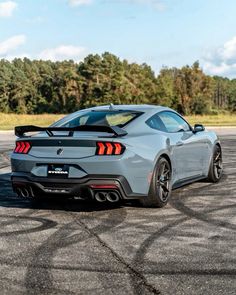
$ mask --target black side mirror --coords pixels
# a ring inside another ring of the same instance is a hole
[[[193,129],[193,133],[195,133],[205,131],[205,127],[201,124],[195,124]]]

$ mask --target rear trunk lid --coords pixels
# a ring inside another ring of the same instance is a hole
[[[50,137],[45,133],[41,133],[29,138],[23,139],[31,143],[31,148],[28,154],[36,158],[65,159],[75,158],[78,159],[95,156],[97,147],[96,143],[99,141],[113,141],[114,139],[112,135],[108,133],[100,132],[74,132],[73,136],[67,136],[68,132],[59,132],[54,134],[54,136]]]

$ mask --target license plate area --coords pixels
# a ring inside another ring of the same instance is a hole
[[[69,165],[59,164],[49,164],[48,167],[48,173],[47,173],[49,178],[56,178],[63,179],[68,178],[69,172]]]

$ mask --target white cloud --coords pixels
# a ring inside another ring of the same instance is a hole
[[[16,35],[2,42],[0,42],[0,55],[2,56],[10,54],[8,53],[12,51],[13,51],[19,47],[19,46],[24,44],[26,40],[26,39],[25,35]]]
[[[17,3],[13,1],[6,1],[4,2],[0,2],[0,17],[11,17],[13,13],[13,12],[16,8],[17,7]]]
[[[233,37],[233,38],[224,44],[223,47],[218,49],[218,53],[219,57],[230,62],[236,62],[236,37]]]
[[[68,0],[68,2],[70,6],[75,6],[73,7],[77,6],[88,5],[92,3],[92,0]]]
[[[62,45],[55,48],[47,49],[43,50],[39,55],[39,58],[43,60],[49,60],[56,61],[67,60],[72,59],[76,61],[80,61],[81,59],[85,57],[86,53],[86,49],[83,47],[68,45]]]
[[[5,60],[11,61],[17,58],[22,59],[26,58],[30,59],[31,57],[31,55],[27,53],[18,53],[20,54],[10,55],[10,54],[5,56],[4,59],[7,59]]]
[[[213,75],[224,75],[230,77],[236,77],[236,36],[230,40],[226,42],[220,47],[213,51],[208,53],[205,57],[203,66],[204,70]]]

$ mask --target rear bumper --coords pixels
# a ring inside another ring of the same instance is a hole
[[[54,178],[36,177],[29,173],[19,172],[13,172],[11,176],[11,180],[13,189],[16,192],[18,188],[26,187],[30,189],[33,194],[41,195],[45,194],[54,196],[59,195],[66,197],[83,197],[85,196],[92,199],[94,198],[94,193],[98,191],[117,191],[119,194],[121,199],[139,199],[145,196],[142,194],[133,193],[130,186],[128,182],[124,176],[116,175],[91,175],[78,179],[73,178],[64,179]],[[107,188],[103,188],[102,185],[107,185]]]
[[[132,152],[127,149],[123,155],[119,156],[97,156],[82,158],[65,158],[60,156],[52,158],[43,155],[38,152],[38,158],[28,154],[21,154],[13,153],[11,156],[12,173],[29,173],[28,176],[31,176],[47,179],[48,175],[48,165],[55,164],[66,165],[70,166],[68,178],[72,180],[73,178],[80,183],[82,178],[90,176],[91,180],[93,176],[103,177],[110,176],[110,175],[116,179],[117,177],[122,176],[126,179],[133,193],[147,195],[149,190],[148,176],[153,170],[153,162],[142,157]],[[74,152],[72,148],[71,153],[72,157]],[[45,147],[45,154],[48,149],[49,148]]]

